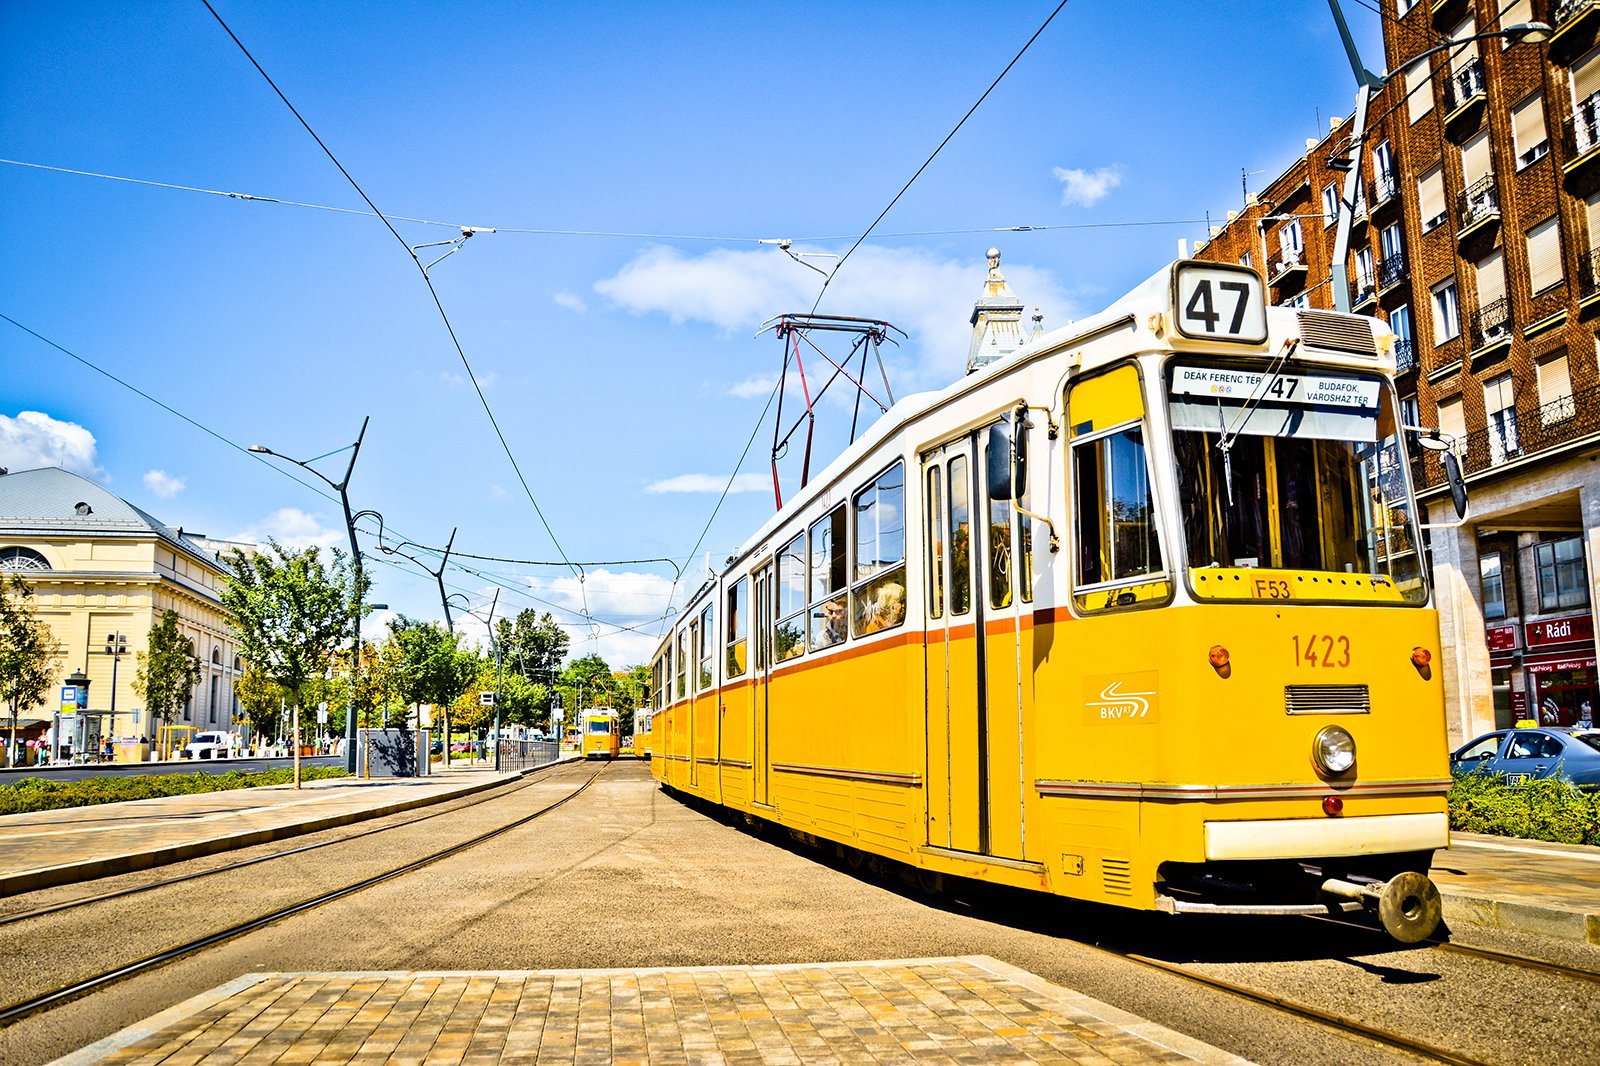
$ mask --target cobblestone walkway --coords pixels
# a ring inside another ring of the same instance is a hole
[[[724,1064],[897,1063],[1238,1063],[1244,1061],[988,957],[761,967],[465,973],[250,974],[83,1050],[59,1063],[555,1063]]]

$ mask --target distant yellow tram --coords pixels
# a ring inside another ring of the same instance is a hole
[[[904,398],[768,521],[683,612],[652,658],[652,773],[668,787],[851,849],[897,860],[930,877],[951,874],[1128,907],[1185,914],[1375,911],[1390,934],[1411,943],[1439,923],[1439,895],[1427,875],[1434,850],[1447,845],[1447,751],[1438,623],[1419,550],[1411,463],[1441,461],[1440,453],[1412,454],[1393,385],[1395,337],[1376,320],[1318,310],[1268,307],[1259,275],[1232,265],[1179,261],[1100,314],[1037,338],[938,392]]]
[[[614,759],[618,757],[620,746],[617,711],[610,709],[601,708],[585,710],[582,715],[582,751],[585,758],[597,758]]]
[[[634,711],[634,729],[632,749],[636,757],[647,760],[651,759],[652,745],[652,713],[648,708],[640,707]]]

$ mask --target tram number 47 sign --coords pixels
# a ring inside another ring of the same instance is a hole
[[[1265,341],[1267,333],[1264,297],[1260,277],[1252,270],[1221,264],[1186,263],[1178,263],[1174,289],[1176,320],[1179,331],[1189,338],[1255,343]]]

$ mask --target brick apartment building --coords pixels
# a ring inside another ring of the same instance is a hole
[[[1449,726],[1453,742],[1530,717],[1573,723],[1599,702],[1593,605],[1600,599],[1600,11],[1600,0],[1382,0],[1386,68],[1395,73],[1369,102],[1347,263],[1351,309],[1384,319],[1399,338],[1396,355],[1404,420],[1449,434],[1467,479],[1472,507],[1459,526],[1437,453],[1426,452],[1413,462],[1414,482],[1425,512],[1443,636]],[[1218,229],[1196,255],[1258,268],[1279,304],[1333,308],[1331,267],[1343,181],[1355,156],[1346,119]],[[1491,38],[1447,48],[1409,66],[1409,60],[1441,44],[1537,19],[1555,29],[1547,43]]]

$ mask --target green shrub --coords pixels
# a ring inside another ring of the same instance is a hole
[[[284,784],[293,781],[292,767],[257,772],[231,770],[218,775],[204,772],[123,777],[105,776],[76,781],[57,781],[44,778],[29,778],[12,785],[0,786],[0,815],[50,810],[142,799]],[[303,781],[347,776],[344,768],[317,766],[302,768]]]
[[[1584,792],[1562,779],[1534,779],[1520,785],[1508,785],[1501,775],[1479,772],[1456,778],[1448,795],[1450,826],[1454,830],[1573,844],[1600,845],[1600,792]]]

